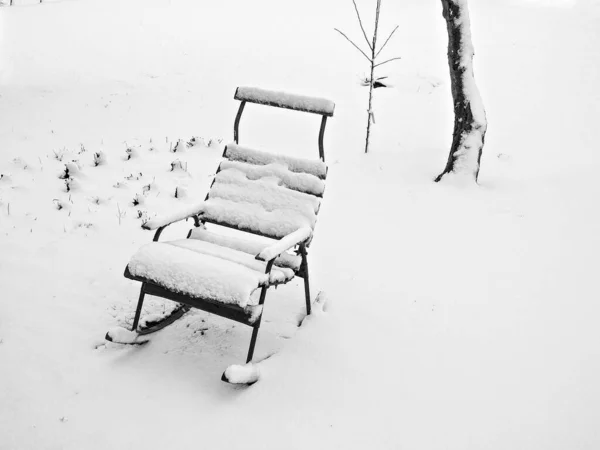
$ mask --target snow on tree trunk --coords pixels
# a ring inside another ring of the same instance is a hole
[[[477,180],[487,124],[486,116],[481,97],[475,82],[472,63],[474,52],[471,37],[470,24],[467,0],[441,0],[443,7],[443,16],[446,20],[449,41],[448,46],[448,58],[455,117],[453,139],[447,164],[443,172],[436,178],[436,182],[441,180],[445,175],[450,173],[460,176],[465,176]]]

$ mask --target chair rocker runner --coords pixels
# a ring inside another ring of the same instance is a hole
[[[325,188],[327,169],[324,160],[323,137],[327,117],[333,116],[334,104],[327,100],[258,89],[239,87],[234,98],[241,101],[234,127],[235,142],[226,146],[223,157],[205,200],[167,216],[148,221],[142,228],[155,231],[153,241],[142,247],[134,254],[125,270],[125,277],[142,283],[131,332],[108,331],[106,339],[116,342],[140,344],[147,340],[139,337],[164,328],[194,307],[247,325],[253,328],[246,363],[253,358],[268,288],[289,282],[296,276],[303,278],[307,313],[311,314],[311,301],[307,250],[311,242]],[[239,145],[239,122],[246,103],[255,103],[322,115],[319,137],[319,160],[295,158],[259,151]],[[138,328],[145,294],[162,297],[179,303],[168,317]],[[160,235],[168,225],[193,217],[195,227],[189,231],[186,239],[164,242],[159,242]],[[218,233],[222,226],[242,231],[234,236]]]

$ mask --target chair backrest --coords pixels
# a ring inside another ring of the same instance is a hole
[[[225,149],[222,160],[207,196],[204,210],[199,219],[204,221],[272,238],[279,239],[302,227],[309,226],[314,229],[325,187],[327,168],[324,162],[276,155],[251,149],[230,143]]]
[[[334,112],[335,105],[334,102],[327,99],[287,93],[285,92],[274,91],[251,87],[238,87],[235,92],[234,99],[242,101],[289,109],[332,117]]]
[[[318,141],[319,153],[319,157],[324,163],[325,159],[324,145],[323,142],[327,118],[332,117],[334,113],[335,105],[333,101],[327,99],[294,94],[251,87],[238,87],[233,98],[241,102],[234,123],[234,142],[239,145],[239,125],[246,103],[252,103],[276,107],[310,113],[317,114],[322,116]]]

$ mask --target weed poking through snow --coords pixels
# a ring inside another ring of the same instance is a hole
[[[187,162],[185,163],[179,160],[174,160],[176,161],[171,162],[171,172],[181,171],[186,172],[187,170]]]
[[[95,167],[106,164],[106,158],[105,154],[101,151],[99,151],[94,153],[94,167]]]
[[[58,210],[62,210],[64,208],[64,204],[58,199],[54,198],[53,201],[57,209]]]
[[[175,189],[174,197],[179,199],[184,198],[187,196],[187,193],[185,189],[179,186]]]
[[[143,186],[142,189],[143,194],[146,195],[151,191],[154,183],[154,179],[152,182],[148,184]]]
[[[132,205],[135,206],[141,205],[144,203],[144,199],[143,195],[137,194],[136,194],[132,201]]]
[[[128,161],[132,159],[132,158],[136,158],[138,155],[137,149],[134,148],[130,146],[128,146],[125,151],[126,151],[126,161]]]
[[[136,180],[140,180],[141,176],[142,178],[142,174],[140,171],[137,175],[131,174],[125,177],[125,179],[129,181]]]
[[[120,226],[121,224],[121,219],[125,217],[126,213],[126,211],[121,211],[120,206],[117,202],[117,212],[118,222]]]
[[[54,155],[54,159],[55,159],[60,162],[62,162],[66,149],[62,148],[64,149],[57,150],[53,150]]]
[[[173,149],[172,147],[172,152],[175,153],[184,151],[186,147],[183,141],[184,140],[179,139],[177,142],[177,143]]]
[[[143,226],[149,219],[149,215],[147,211],[145,210],[139,210],[138,208],[137,213],[137,218],[141,220]]]

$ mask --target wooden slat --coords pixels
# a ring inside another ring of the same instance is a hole
[[[231,161],[236,161],[259,166],[274,163],[281,163],[287,166],[291,172],[312,175],[322,180],[326,180],[327,171],[327,167],[325,163],[321,161],[287,156],[271,153],[232,143],[230,143],[224,148],[223,157]]]

